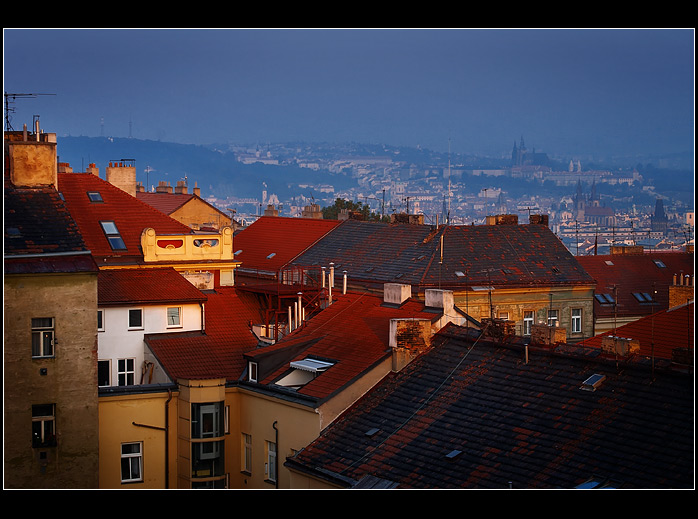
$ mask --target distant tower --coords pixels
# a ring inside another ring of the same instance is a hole
[[[651,227],[652,231],[657,232],[666,232],[668,227],[668,218],[665,212],[662,199],[657,199],[656,202],[654,215],[652,216],[651,223]]]
[[[586,202],[582,190],[581,184],[581,180],[578,180],[577,189],[575,197],[575,219],[578,221],[584,221],[585,217],[585,210]]]

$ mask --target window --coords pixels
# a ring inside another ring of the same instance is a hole
[[[115,250],[125,250],[126,248],[125,244],[116,225],[113,221],[101,221],[100,223],[107,238],[112,249]]]
[[[104,331],[104,311],[102,310],[98,310],[97,313],[97,325],[98,331]]]
[[[641,293],[637,292],[634,292],[633,295],[635,297],[638,302],[643,303],[649,304],[654,303],[654,302],[652,297],[653,296],[646,292]]]
[[[276,453],[276,443],[268,441],[266,442],[267,448],[267,454],[266,475],[268,480],[274,482],[276,481],[276,466],[277,462]]]
[[[142,450],[142,442],[133,442],[131,443],[125,443],[121,445],[121,482],[124,483],[139,482],[143,480],[142,471],[143,467]]]
[[[523,333],[525,335],[531,335],[532,326],[534,321],[534,311],[525,311],[524,314],[523,324],[524,322]]]
[[[242,442],[241,471],[251,474],[252,460],[252,439],[251,435],[242,432]]]
[[[578,308],[571,310],[571,322],[572,328],[571,333],[582,333],[582,309]]]
[[[612,295],[607,293],[608,294],[595,294],[595,297],[597,301],[601,304],[612,304],[616,303]]]
[[[658,260],[653,260],[657,267],[662,268],[666,268],[666,266],[662,261]]]
[[[510,319],[509,318],[509,312],[499,312],[499,319],[506,320]]]
[[[50,447],[56,445],[55,422],[55,404],[42,404],[40,405],[32,405],[32,447]]]
[[[111,360],[98,360],[98,386],[103,387],[111,385]]]
[[[100,192],[92,191],[91,192],[87,192],[87,195],[90,201],[93,202],[97,203],[99,202],[103,202]]]
[[[255,362],[249,361],[248,366],[249,375],[248,377],[250,382],[257,382],[257,375],[258,377],[257,368],[257,363]]]
[[[181,327],[181,311],[182,311],[181,307],[167,307],[167,327]]]
[[[50,357],[54,356],[55,331],[53,318],[31,318],[32,347],[32,357]]]
[[[192,430],[191,434],[192,438],[201,439],[213,438],[222,436],[224,428],[223,421],[223,414],[221,413],[222,403],[197,404],[192,404],[192,419],[191,417]]]
[[[128,359],[118,359],[118,374],[117,372],[119,386],[129,385],[133,385],[135,382],[135,359],[130,358]]]
[[[558,316],[558,310],[549,310],[548,313],[548,326],[554,327],[557,326]]]
[[[143,329],[143,309],[129,309],[128,317],[129,321],[128,325],[129,329]]]

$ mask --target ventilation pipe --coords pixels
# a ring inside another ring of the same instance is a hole
[[[302,324],[303,320],[302,311],[303,313],[302,300],[302,292],[298,292],[298,303],[297,301],[298,308],[297,321],[297,325],[299,328]]]
[[[324,267],[321,267],[322,279],[322,288],[324,289],[326,285],[325,282],[326,267],[322,266]]]
[[[343,272],[343,294],[346,294],[347,290],[347,272],[345,269]]]

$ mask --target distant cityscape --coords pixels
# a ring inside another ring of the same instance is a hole
[[[513,215],[520,222],[527,222],[531,215],[547,215],[549,226],[574,255],[607,254],[611,245],[641,245],[648,250],[681,250],[694,241],[694,208],[690,199],[667,196],[646,173],[635,167],[604,168],[583,164],[579,159],[562,162],[527,147],[523,138],[513,144],[511,156],[494,159],[471,158],[422,150],[408,150],[388,147],[272,144],[252,147],[230,145],[225,151],[234,153],[238,163],[250,165],[286,166],[293,165],[316,172],[327,171],[328,183],[310,184],[297,179],[288,182],[290,196],[283,197],[260,181],[259,196],[250,198],[206,196],[208,202],[233,214],[236,221],[244,227],[266,213],[298,218],[310,206],[321,209],[333,205],[337,199],[350,200],[369,207],[372,212],[386,218],[395,213],[421,214],[425,224],[482,225],[488,216]],[[337,186],[331,179],[352,179],[351,187]],[[683,189],[685,195],[693,189]]]

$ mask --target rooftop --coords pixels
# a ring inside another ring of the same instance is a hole
[[[362,487],[368,477],[400,488],[427,489],[575,488],[595,478],[617,488],[694,488],[694,389],[692,376],[665,370],[652,375],[646,366],[608,361],[599,357],[533,349],[527,358],[521,346],[467,339],[463,329],[449,324],[435,337],[432,347],[397,374],[392,374],[326,429],[318,439],[285,463],[289,467],[330,481],[342,487]]]

